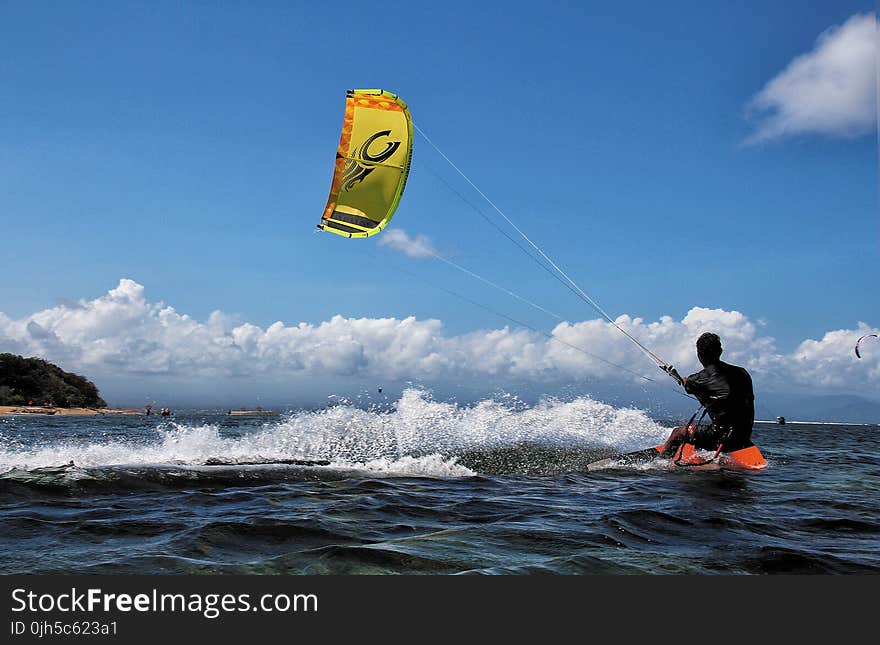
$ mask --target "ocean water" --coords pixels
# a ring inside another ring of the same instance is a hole
[[[426,392],[408,389],[399,400],[381,408],[361,409],[344,403],[316,411],[298,411],[275,417],[228,417],[220,411],[181,411],[172,416],[14,417],[0,419],[0,573],[223,574],[530,574],[668,574],[879,573],[880,563],[880,426],[786,424],[757,424],[752,438],[768,459],[768,468],[757,472],[680,469],[667,462],[587,473],[585,466],[593,460],[662,443],[673,422],[656,422],[640,410],[615,408],[586,398],[527,406],[512,398],[467,405],[432,400]]]

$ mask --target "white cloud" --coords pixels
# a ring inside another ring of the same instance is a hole
[[[415,238],[411,237],[402,228],[397,228],[385,231],[378,241],[379,246],[385,246],[400,251],[413,258],[436,257],[438,253],[431,243],[430,239],[423,235],[419,234]]]
[[[390,318],[345,318],[339,315],[319,324],[276,322],[264,329],[247,322],[238,324],[216,310],[204,323],[163,304],[148,302],[142,285],[123,278],[115,289],[93,300],[64,304],[15,320],[0,312],[0,351],[40,356],[93,378],[107,395],[121,381],[144,383],[186,383],[195,396],[221,389],[234,392],[250,383],[289,383],[332,384],[348,378],[372,383],[417,380],[430,384],[492,389],[512,380],[542,385],[584,379],[638,383],[637,372],[665,383],[664,378],[619,331],[601,319],[559,323],[550,333],[561,343],[529,330],[503,328],[447,336],[440,321]],[[668,316],[652,322],[623,315],[614,322],[685,373],[697,369],[693,341],[704,331],[712,330],[721,335],[727,360],[746,366],[763,386],[803,386],[817,392],[848,388],[876,389],[880,382],[880,346],[866,348],[860,361],[852,350],[859,336],[880,331],[860,322],[856,329],[831,330],[819,340],[805,340],[789,356],[776,351],[774,339],[760,334],[759,327],[741,312],[693,307],[681,321]]]
[[[874,347],[861,346],[862,359],[855,358],[854,345],[860,336],[879,331],[860,321],[856,330],[837,330],[827,332],[821,340],[808,339],[802,342],[790,357],[798,382],[823,386],[839,386],[848,382],[856,384],[863,381],[880,385],[880,342]]]
[[[749,101],[748,111],[756,120],[756,131],[745,140],[750,144],[803,133],[814,133],[845,137],[853,137],[872,131],[876,126],[877,105],[876,46],[877,26],[874,14],[855,14],[842,25],[830,28],[819,36],[813,50],[792,60],[786,68],[770,81]]]

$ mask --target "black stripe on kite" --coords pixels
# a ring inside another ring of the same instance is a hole
[[[364,231],[358,229],[334,222],[325,220],[322,226],[324,228],[330,228],[341,231],[347,233],[364,233]]]
[[[365,217],[334,210],[331,216],[332,219],[363,227],[367,229],[372,229],[378,226],[379,222],[373,220]]]

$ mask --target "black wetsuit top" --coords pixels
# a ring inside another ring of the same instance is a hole
[[[687,378],[685,384],[686,391],[695,395],[701,404],[705,406],[712,421],[712,426],[695,434],[694,442],[697,447],[708,449],[716,449],[719,443],[723,441],[723,451],[728,452],[752,445],[750,440],[754,419],[754,394],[751,377],[744,368],[728,364],[719,360]]]

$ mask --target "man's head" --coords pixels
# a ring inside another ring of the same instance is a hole
[[[719,360],[723,350],[719,336],[710,332],[706,332],[701,335],[696,342],[697,356],[702,365],[706,366],[714,363]]]

